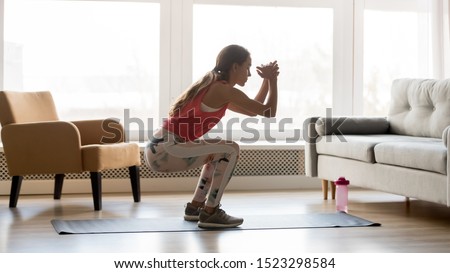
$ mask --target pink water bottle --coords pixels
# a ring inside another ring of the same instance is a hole
[[[336,209],[337,211],[341,211],[347,213],[348,211],[348,190],[349,180],[346,180],[345,177],[339,177],[339,179],[335,181],[336,189]]]

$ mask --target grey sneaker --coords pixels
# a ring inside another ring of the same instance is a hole
[[[185,208],[185,212],[184,219],[187,221],[198,221],[201,208],[197,207],[193,205],[190,202],[186,204]]]
[[[201,228],[229,228],[236,227],[242,224],[244,220],[241,218],[234,217],[229,215],[223,210],[219,208],[216,208],[216,211],[212,214],[207,213],[203,208],[200,212],[198,226]]]

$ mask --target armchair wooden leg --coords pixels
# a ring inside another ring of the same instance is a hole
[[[92,190],[94,204],[94,208],[97,212],[98,211],[102,209],[102,191],[101,187],[102,181],[102,176],[101,172],[90,172],[90,174]]]
[[[129,171],[131,183],[132,190],[134,202],[140,202],[141,198],[140,183],[140,176],[139,172],[140,172],[139,166],[131,166],[130,168],[129,166]]]
[[[11,190],[10,194],[10,198],[9,207],[11,208],[15,208],[17,205],[18,200],[20,192],[23,176],[13,176],[12,179]]]
[[[322,179],[322,187],[323,199],[326,200],[328,199],[328,180]]]
[[[65,174],[56,174],[55,177],[54,194],[54,198],[55,200],[59,200],[61,197],[63,185]]]

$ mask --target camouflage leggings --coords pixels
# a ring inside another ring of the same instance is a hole
[[[193,200],[200,202],[206,202],[206,206],[213,207],[218,206],[224,191],[231,177],[238,160],[239,154],[239,147],[237,143],[218,139],[210,140],[197,140],[194,142],[183,142],[178,140],[177,136],[171,133],[158,131],[147,145],[145,151],[145,160],[146,164],[151,170],[159,172],[173,172],[182,171],[203,166],[197,186],[195,190]]]

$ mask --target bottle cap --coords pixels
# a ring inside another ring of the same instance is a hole
[[[339,177],[338,180],[335,181],[335,185],[349,185],[349,180],[346,180],[345,177]]]

